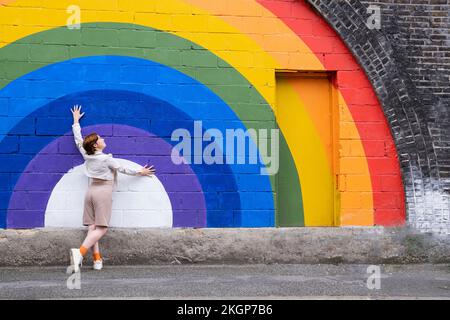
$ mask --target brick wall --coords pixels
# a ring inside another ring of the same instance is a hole
[[[449,113],[450,95],[450,23],[449,18],[450,0],[409,1],[381,0],[365,1],[349,1],[307,0],[341,36],[360,62],[370,79],[382,103],[385,114],[390,124],[401,163],[406,196],[408,219],[411,225],[423,230],[445,233],[450,233],[450,117]],[[369,30],[365,23],[372,13],[367,11],[369,5],[377,5],[381,10],[381,29]]]
[[[0,43],[3,47],[0,62],[0,89],[9,84],[8,95],[0,97],[0,135],[4,138],[1,147],[0,217],[6,217],[7,203],[20,174],[43,147],[67,132],[71,117],[57,108],[80,102],[76,92],[95,91],[105,110],[92,107],[89,114],[100,112],[87,125],[116,123],[154,132],[166,140],[175,127],[192,126],[193,119],[213,121],[211,126],[247,127],[272,129],[275,125],[275,69],[330,71],[337,75],[337,88],[344,97],[340,102],[340,188],[342,199],[340,215],[351,225],[403,225],[405,193],[409,224],[422,230],[444,233],[449,231],[450,179],[448,91],[449,71],[448,55],[449,1],[422,1],[419,5],[397,1],[276,0],[240,1],[150,1],[146,2],[112,1],[81,1],[83,28],[70,32],[65,27],[68,3],[53,1],[45,3],[31,1],[10,1],[14,7],[0,10]],[[259,180],[253,168],[234,170],[231,180],[223,180],[223,169],[205,174],[205,168],[198,168],[196,174],[201,181],[209,217],[200,219],[188,204],[189,191],[183,200],[177,193],[172,200],[193,211],[178,220],[177,226],[273,226],[276,195],[273,180]],[[130,109],[110,101],[104,90],[118,90],[131,89],[145,96],[159,94],[159,98],[192,114],[187,125],[182,113],[173,116],[156,108],[149,121],[142,121],[142,104]],[[154,61],[198,81],[193,84],[169,71],[163,73],[155,66],[142,66],[131,60],[116,61],[91,58],[99,55],[125,56]],[[366,25],[369,14],[367,8],[369,4],[381,6],[381,30],[369,30]],[[203,86],[215,94],[217,109],[205,108],[211,101]],[[306,128],[293,121],[281,130]],[[320,170],[312,163],[297,171]],[[43,108],[48,114],[26,112]],[[302,147],[290,139],[293,151]],[[86,97],[86,104],[94,106],[93,99]],[[30,76],[23,81],[15,81],[24,74]],[[42,172],[41,178],[49,180],[48,172]],[[134,161],[144,165],[150,158]],[[311,188],[304,179],[301,188]],[[125,155],[132,157],[137,155],[132,150]],[[119,143],[113,153],[121,151]],[[326,22],[338,32],[333,33]]]

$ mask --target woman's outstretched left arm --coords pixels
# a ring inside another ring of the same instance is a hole
[[[117,171],[124,174],[136,176],[136,175],[145,176],[152,176],[155,172],[153,166],[148,167],[147,165],[138,170],[123,166],[121,166],[117,160],[111,156],[107,158],[107,164],[110,169]]]

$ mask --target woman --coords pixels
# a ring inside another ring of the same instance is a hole
[[[76,144],[85,161],[85,174],[90,178],[91,182],[85,196],[84,204],[83,225],[88,226],[88,233],[80,248],[70,250],[70,259],[73,272],[78,272],[83,259],[89,249],[93,247],[93,259],[94,263],[93,268],[100,271],[104,265],[99,251],[98,241],[106,234],[110,221],[112,208],[112,195],[114,182],[117,182],[117,171],[128,175],[151,176],[155,173],[153,166],[145,166],[139,170],[123,167],[115,160],[111,154],[104,154],[103,151],[106,146],[104,139],[100,137],[97,133],[92,133],[83,139],[81,133],[81,128],[79,122],[80,118],[85,114],[81,112],[81,106],[75,105],[71,111],[73,115],[73,123],[72,128]]]

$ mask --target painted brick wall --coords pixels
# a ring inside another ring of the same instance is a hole
[[[57,154],[70,150],[63,158],[40,173],[48,196],[55,184],[80,159],[70,140],[70,114],[63,113],[63,108],[84,100],[89,116],[84,125],[123,125],[150,132],[167,143],[174,129],[182,127],[192,128],[194,120],[204,120],[208,128],[245,127],[269,129],[276,127],[275,71],[280,69],[326,71],[336,74],[336,87],[339,92],[339,160],[336,184],[340,191],[340,225],[404,225],[405,211],[411,225],[425,231],[449,232],[448,129],[448,64],[445,32],[448,28],[448,18],[443,16],[450,3],[444,1],[411,6],[385,1],[286,1],[282,0],[208,1],[197,0],[132,2],[131,1],[75,1],[82,8],[81,29],[68,31],[64,26],[68,16],[66,2],[18,1],[0,9],[0,86],[5,91],[0,97],[1,174],[0,215],[6,218],[11,194],[24,171],[45,147]],[[179,203],[174,226],[258,227],[275,225],[276,190],[273,179],[266,179],[257,174],[259,167],[212,167],[198,166],[191,170],[201,186],[191,194],[188,181],[183,192],[175,189],[166,190],[173,205]],[[148,140],[131,134],[132,145],[111,131],[110,152],[141,165],[160,159],[157,166],[163,170],[161,181],[164,186],[169,176],[182,186],[188,174],[163,166],[170,154],[137,154],[136,150],[155,148]],[[382,30],[369,30],[365,27],[367,4],[379,4],[383,9]],[[23,216],[23,228],[43,224],[42,204],[37,203],[25,208],[35,221]],[[298,124],[288,123],[281,129],[291,150],[299,149],[299,143],[289,138],[289,131]],[[311,163],[294,173],[302,180],[302,172],[322,169]],[[315,153],[311,149],[291,160],[296,163]],[[304,195],[303,205],[320,201],[319,197]],[[195,204],[200,197],[205,203],[204,213]],[[305,178],[300,184],[302,189],[311,188]],[[50,180],[52,168],[59,175]]]

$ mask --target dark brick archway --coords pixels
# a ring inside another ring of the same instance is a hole
[[[377,94],[394,138],[401,166],[405,191],[408,220],[410,224],[423,230],[447,233],[450,228],[449,216],[450,212],[450,116],[449,112],[450,92],[449,86],[445,79],[450,80],[450,52],[446,41],[450,36],[431,37],[439,27],[450,27],[447,19],[442,18],[450,8],[450,0],[442,1],[438,4],[406,5],[391,0],[371,1],[306,0],[320,14],[341,37],[365,71]],[[369,29],[366,24],[371,13],[367,10],[370,4],[381,6],[381,30]],[[435,51],[443,54],[434,54],[422,50],[428,39],[435,42]],[[439,64],[444,76],[426,69]],[[423,23],[424,18],[428,15],[430,21],[428,25]],[[417,35],[409,35],[412,28]],[[430,55],[430,59],[423,61]]]

